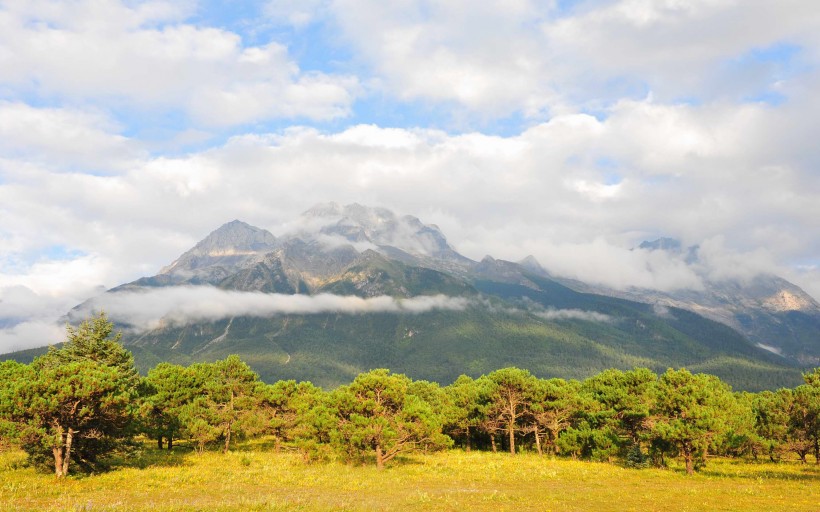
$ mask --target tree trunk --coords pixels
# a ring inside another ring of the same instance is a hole
[[[815,464],[820,465],[820,439],[815,439],[814,444],[814,448]]]
[[[171,451],[173,447],[173,436],[171,435],[169,435],[167,439],[167,447],[168,451]]]
[[[52,450],[55,466],[55,476],[58,478],[66,477],[68,472],[70,459],[70,453],[73,440],[73,434],[76,433],[69,428],[64,434],[63,428],[58,425],[56,437],[58,445],[53,447]]]
[[[68,473],[71,451],[73,441],[73,437],[74,431],[70,428],[69,428],[66,435],[65,452],[63,458],[63,469],[62,473],[65,477]]]
[[[490,436],[492,452],[495,453],[497,453],[497,447],[496,443],[495,434],[491,434]]]
[[[62,446],[58,447],[54,446],[52,450],[53,450],[53,454],[55,463],[55,475],[58,479],[66,475],[63,474],[63,461]]]
[[[274,444],[275,442],[274,450],[276,454],[280,453],[281,449],[281,441],[279,436],[274,436]]]
[[[231,438],[231,425],[230,423],[227,425],[225,437],[225,442],[223,450],[223,454],[228,452]]]
[[[515,445],[514,436],[515,432],[514,427],[514,423],[510,422],[508,425],[509,447],[511,455],[515,455]]]
[[[686,465],[686,471],[688,475],[694,475],[694,463],[692,449],[688,446],[683,446],[683,452],[684,456]]]
[[[540,439],[540,434],[537,426],[536,424],[533,428],[534,431],[537,450],[539,455],[543,455],[543,452]]]
[[[471,440],[470,429],[469,425],[467,426],[466,427],[466,452],[470,453],[471,449]]]
[[[376,459],[377,467],[380,471],[384,469],[384,457],[381,446],[377,444],[375,451],[376,453]]]
[[[159,435],[157,439],[157,445],[159,450],[162,450],[163,448],[163,436],[161,435]]]

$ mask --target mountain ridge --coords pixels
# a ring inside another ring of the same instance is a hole
[[[735,330],[669,302],[670,298],[642,295],[643,301],[629,297],[639,291],[593,291],[594,286],[555,277],[531,255],[516,263],[488,256],[477,262],[458,254],[438,228],[425,225],[415,217],[394,215],[390,210],[329,203],[309,208],[294,231],[280,236],[237,220],[222,225],[156,275],[121,285],[70,312],[74,319],[104,306],[106,299],[120,293],[138,302],[151,300],[151,291],[183,286],[195,294],[197,285],[233,293],[253,293],[256,302],[267,296],[278,301],[290,295],[321,299],[325,294],[383,301],[429,297],[433,306],[413,311],[364,311],[356,313],[322,310],[286,313],[268,309],[262,314],[233,309],[224,316],[198,316],[189,321],[160,322],[147,330],[126,323],[124,340],[142,363],[165,361],[188,363],[238,353],[266,378],[310,379],[322,385],[335,385],[371,367],[386,367],[428,380],[451,380],[463,373],[475,375],[513,364],[547,376],[580,378],[610,367],[646,366],[660,372],[671,366],[706,369],[745,389],[790,385],[799,380],[798,360],[775,345],[762,348]],[[435,309],[440,297],[461,297],[464,308]],[[238,300],[235,295],[216,300]]]

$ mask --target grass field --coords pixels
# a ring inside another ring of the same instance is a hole
[[[666,469],[626,469],[615,465],[540,457],[530,454],[516,455],[453,451],[413,456],[378,472],[374,467],[329,463],[306,464],[294,453],[276,453],[251,443],[227,455],[210,451],[200,455],[182,450],[171,454],[147,448],[141,456],[108,473],[86,476],[74,476],[62,481],[24,466],[25,455],[17,451],[0,452],[0,509],[5,510],[83,511],[134,510],[178,511],[210,510],[293,511],[353,510],[604,511],[820,511],[820,466],[785,462],[778,464],[744,462],[725,459],[712,460],[699,474],[688,478],[679,465]]]

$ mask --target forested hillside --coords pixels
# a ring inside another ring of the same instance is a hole
[[[715,376],[670,368],[659,376],[648,369],[606,370],[584,380],[544,379],[533,376],[529,371],[512,367],[497,369],[474,379],[464,374],[446,386],[381,369],[360,373],[349,383],[327,392],[308,382],[287,380],[265,383],[235,354],[220,361],[183,366],[162,362],[142,377],[137,374],[131,354],[119,343],[111,323],[102,314],[69,329],[66,343],[26,365],[11,360],[0,364],[0,431],[4,444],[19,444],[29,455],[30,463],[50,468],[61,478],[77,468],[88,472],[104,469],[109,456],[127,454],[137,435],[153,439],[159,448],[172,449],[182,441],[201,452],[216,447],[227,453],[241,437],[269,436],[276,450],[285,445],[302,453],[306,461],[336,458],[385,466],[402,454],[461,446],[466,450],[507,451],[513,455],[525,450],[566,457],[608,461],[619,460],[630,467],[663,466],[671,457],[681,457],[688,473],[694,472],[707,454],[777,460],[789,453],[820,464],[820,369],[804,374],[804,385],[759,393],[736,392]]]

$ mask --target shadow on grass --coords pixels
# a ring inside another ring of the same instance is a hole
[[[698,474],[712,477],[727,478],[735,478],[756,480],[765,479],[782,480],[805,481],[816,481],[820,482],[820,467],[815,467],[808,465],[803,467],[797,468],[779,470],[775,468],[757,471],[736,472],[719,468],[704,468],[698,471]]]
[[[112,469],[128,468],[145,469],[153,467],[174,467],[187,466],[192,465],[184,457],[192,451],[175,448],[169,452],[166,450],[160,451],[155,449],[144,452],[136,457],[130,458],[123,460],[121,464],[116,465]]]
[[[160,450],[150,443],[140,443],[138,442],[134,450],[111,458],[108,464],[108,470],[114,470],[130,468],[143,470],[153,467],[178,467],[191,465],[191,462],[186,460],[186,456],[194,452],[193,447],[182,443],[176,444],[172,450],[164,449]]]
[[[245,440],[231,444],[230,451],[235,452],[253,452],[260,451],[272,453],[276,453],[277,444],[274,439],[268,437],[255,439]],[[295,451],[296,448],[284,442],[280,442],[279,448],[280,452]]]
[[[769,480],[820,481],[820,465],[812,463],[803,464],[793,460],[789,461],[771,462],[767,460],[731,459],[723,459],[716,463],[709,463],[696,470],[697,474],[710,477],[758,480]],[[685,469],[682,465],[671,469],[675,473],[685,474]]]

